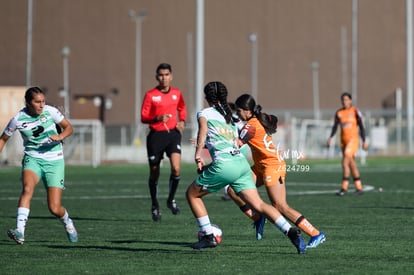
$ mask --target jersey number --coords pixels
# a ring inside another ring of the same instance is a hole
[[[44,127],[40,126],[38,126],[32,129],[32,134],[34,137],[38,137],[43,131],[44,133]]]

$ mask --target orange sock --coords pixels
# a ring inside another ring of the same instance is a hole
[[[354,178],[354,183],[356,190],[361,190],[363,189],[361,180],[359,179],[361,178]]]
[[[317,235],[320,233],[305,217],[301,216],[300,216],[295,223],[296,227],[297,226],[303,231],[307,234],[312,237]]]

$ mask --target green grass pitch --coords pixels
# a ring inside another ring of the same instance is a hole
[[[326,233],[327,241],[315,249],[308,249],[306,255],[298,255],[288,239],[271,224],[267,222],[263,240],[257,241],[250,221],[240,211],[234,203],[221,200],[222,193],[208,195],[205,200],[211,220],[223,230],[223,241],[217,248],[200,251],[193,250],[188,246],[197,240],[197,226],[185,198],[185,190],[196,175],[195,164],[183,164],[182,177],[176,199],[181,209],[181,215],[173,216],[165,204],[168,190],[169,164],[162,165],[159,187],[162,221],[158,223],[152,222],[147,184],[148,165],[106,165],[95,168],[66,166],[66,189],[63,196],[63,203],[73,218],[79,234],[79,242],[75,244],[68,243],[62,224],[48,213],[43,184],[39,183],[32,201],[30,217],[27,225],[24,245],[18,245],[7,237],[6,230],[15,227],[16,204],[20,193],[20,167],[0,167],[0,274],[393,274],[413,274],[414,267],[414,158],[368,158],[366,165],[359,165],[363,182],[370,190],[361,196],[348,195],[339,198],[333,194],[340,188],[341,174],[340,160],[303,161],[299,164],[309,165],[309,171],[290,171],[287,176],[288,203],[300,212],[316,227]],[[260,187],[259,191],[264,200],[268,201],[264,189]]]

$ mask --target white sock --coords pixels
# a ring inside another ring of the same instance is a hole
[[[69,217],[69,215],[67,211],[65,209],[65,213],[64,216],[60,218],[61,222],[65,225],[69,225],[73,224],[73,222]]]
[[[199,229],[202,233],[203,231],[205,235],[208,235],[213,233],[213,229],[210,222],[208,214],[207,216],[199,217],[201,218],[196,218],[198,226],[199,226]]]
[[[224,188],[224,194],[227,195],[228,195],[228,189],[230,185],[226,185]]]
[[[22,207],[20,207],[17,209],[17,213],[16,224],[17,222],[16,228],[23,234],[24,234],[26,225],[28,218],[30,210],[30,209]]]
[[[286,235],[289,231],[291,227],[291,226],[287,220],[281,215],[276,220],[274,224],[280,231]]]

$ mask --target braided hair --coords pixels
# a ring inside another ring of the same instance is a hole
[[[244,94],[237,98],[235,102],[236,106],[244,110],[248,110],[252,112],[253,116],[257,117],[257,118],[261,124],[264,128],[267,134],[270,135],[274,134],[277,130],[277,126],[278,118],[274,115],[269,114],[262,112],[262,108],[260,105],[256,105],[256,103],[254,99],[251,95],[247,94]]]
[[[232,121],[232,112],[230,107],[227,101],[227,97],[228,93],[226,86],[222,83],[217,81],[213,82],[209,82],[204,88],[205,97],[207,101],[210,105],[214,106],[217,111],[225,118],[227,124],[231,123]]]

